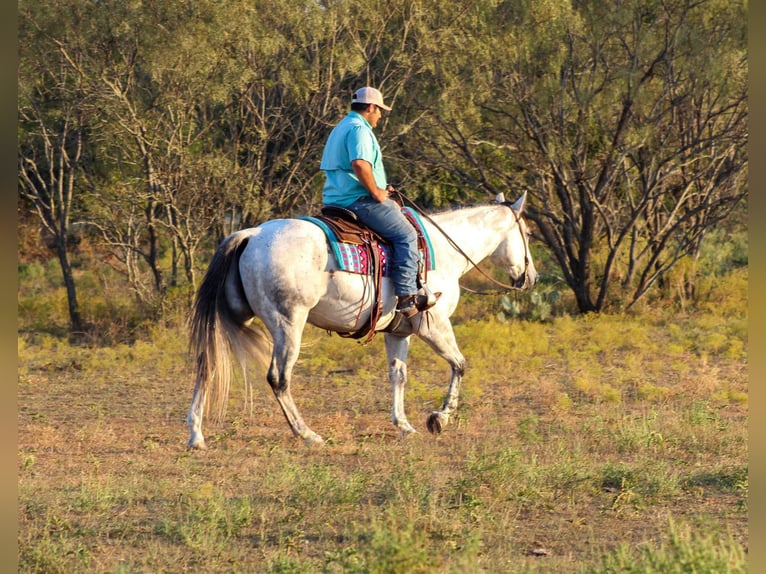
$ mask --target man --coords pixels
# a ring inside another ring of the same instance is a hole
[[[384,104],[381,92],[371,87],[362,87],[353,94],[350,111],[333,129],[325,145],[320,167],[325,173],[326,179],[323,191],[323,204],[347,208],[354,212],[359,220],[391,244],[392,252],[389,266],[397,300],[397,311],[406,317],[414,316],[420,309],[416,306],[418,289],[417,284],[418,258],[416,230],[403,214],[399,205],[388,196],[395,190],[388,185],[379,144],[373,130],[379,123],[383,110],[390,111],[390,107]]]

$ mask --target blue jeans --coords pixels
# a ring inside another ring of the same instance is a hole
[[[417,234],[413,226],[403,214],[399,205],[389,198],[381,204],[370,197],[363,197],[346,207],[356,214],[358,219],[390,243],[392,249],[391,260],[388,264],[396,296],[404,296],[418,293],[417,276],[419,256],[417,246]]]

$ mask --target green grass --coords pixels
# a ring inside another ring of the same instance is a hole
[[[692,530],[689,526],[680,527],[670,520],[668,528],[667,540],[657,545],[644,545],[634,548],[623,544],[616,550],[606,555],[598,566],[584,569],[582,573],[595,574],[610,574],[614,573],[645,574],[731,574],[748,572],[742,546],[730,536],[723,536],[718,534],[708,535]]]

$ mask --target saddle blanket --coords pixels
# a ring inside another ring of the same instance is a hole
[[[340,270],[358,274],[372,274],[372,263],[369,259],[364,245],[339,242],[334,232],[322,220],[309,216],[299,218],[314,223],[324,231],[329,245],[335,257]],[[435,260],[430,238],[417,212],[407,207],[403,207],[402,211],[414,226],[418,234],[425,239],[426,248],[420,250],[420,260],[425,263],[425,268],[429,270],[435,269]],[[378,249],[384,276],[389,277],[387,261],[389,260],[391,248],[387,243],[378,243]]]

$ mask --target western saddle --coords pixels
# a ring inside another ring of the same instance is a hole
[[[373,301],[369,319],[361,328],[353,332],[339,333],[340,336],[357,339],[367,337],[364,343],[369,342],[375,336],[377,324],[382,314],[382,303],[381,290],[383,271],[380,253],[380,245],[389,243],[360,222],[353,211],[338,206],[324,206],[321,210],[321,216],[314,216],[320,220],[332,230],[339,242],[347,243],[362,246],[371,265],[373,292]],[[416,305],[421,312],[433,306],[441,293],[433,294],[426,285],[427,267],[421,263],[418,268],[417,285],[425,293],[418,295]],[[396,313],[394,318],[384,330],[389,331],[395,330],[401,322],[402,318],[401,314]],[[418,230],[417,239],[419,251],[425,252],[427,248],[427,241],[423,234]]]

